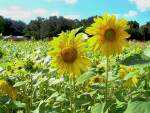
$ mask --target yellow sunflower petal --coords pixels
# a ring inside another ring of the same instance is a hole
[[[129,29],[129,27],[128,22],[124,19],[116,20],[116,15],[108,16],[106,12],[103,17],[102,15],[102,18],[96,17],[98,18],[94,18],[95,23],[94,23],[89,27],[86,28],[85,31],[87,33],[94,36],[87,41],[89,42],[89,46],[96,52],[99,50],[102,55],[105,56],[109,56],[113,54],[118,54],[122,53],[122,47],[128,45],[125,41],[125,39],[130,37],[130,35],[124,30]]]
[[[69,74],[71,78],[70,79],[75,76],[80,76],[81,74],[80,69],[84,71],[88,71],[87,67],[85,66],[90,65],[91,65],[90,59],[86,58],[83,53],[85,48],[83,47],[86,43],[82,43],[83,33],[80,34],[75,37],[75,32],[73,29],[69,35],[69,39],[67,36],[63,31],[61,34],[62,35],[57,38],[53,38],[55,39],[51,42],[53,49],[52,51],[47,53],[48,55],[52,56],[52,59],[51,66],[53,66],[58,69],[59,69],[59,75],[60,77],[63,73],[67,73]]]

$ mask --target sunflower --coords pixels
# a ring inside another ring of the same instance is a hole
[[[83,46],[84,45],[86,45],[87,44],[82,42],[83,34],[83,33],[78,34],[75,38],[75,32],[73,29],[67,38],[67,35],[62,31],[61,35],[57,38],[55,37],[53,38],[53,42],[51,42],[51,46],[53,47],[53,50],[47,53],[48,55],[53,57],[51,64],[51,66],[53,66],[58,69],[59,69],[59,76],[61,76],[65,71],[65,73],[69,73],[71,77],[75,76],[78,76],[78,78],[81,74],[80,69],[84,71],[88,71],[88,70],[87,66],[91,66],[91,64],[90,59],[84,56],[84,53],[87,52]]]
[[[130,28],[130,26],[126,24],[128,23],[124,18],[119,20],[116,20],[116,16],[115,15],[109,16],[105,12],[104,17],[103,15],[101,19],[100,17],[94,18],[95,23],[91,24],[91,26],[86,28],[85,31],[87,34],[94,35],[88,40],[90,48],[95,50],[93,51],[96,52],[99,50],[103,56],[108,56],[116,54],[120,54],[122,51],[122,46],[128,46],[128,44],[125,39],[130,37],[130,36],[125,30]]]
[[[102,83],[103,81],[103,77],[99,75],[95,76],[92,80],[93,83]]]
[[[134,76],[128,79],[123,85],[125,87],[129,89],[129,88],[133,86],[137,88],[137,86],[138,78],[141,76],[135,75]]]
[[[121,79],[122,81],[124,79],[127,74],[131,72],[135,72],[139,73],[139,70],[135,70],[134,68],[127,68],[127,66],[121,65],[120,64],[121,69],[119,71],[119,76]],[[129,88],[133,86],[136,87],[138,86],[136,85],[138,81],[138,78],[141,76],[137,75],[134,75],[134,76],[125,81],[125,84],[124,82],[123,86]]]
[[[104,65],[100,65],[97,69],[97,73],[101,75],[101,74],[105,72],[105,66]]]
[[[3,79],[1,79],[0,82],[0,90],[2,90],[3,91],[5,95],[7,95],[11,96],[13,100],[16,100],[17,96],[17,90],[9,83]]]

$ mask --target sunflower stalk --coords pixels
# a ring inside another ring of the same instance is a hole
[[[70,83],[70,101],[71,113],[73,113],[72,100],[72,78],[69,79]]]
[[[30,113],[29,109],[29,105],[27,95],[26,89],[26,85],[22,87],[23,89],[23,94],[25,101],[26,105],[25,109],[25,113]],[[24,82],[26,78],[25,77],[23,73],[22,74],[22,78]]]
[[[147,78],[146,85],[147,86],[146,91],[146,99],[148,100],[149,95],[148,94],[149,89],[148,91],[149,87],[149,78]]]
[[[30,77],[32,78],[30,78],[31,80],[31,95],[30,102],[30,106],[32,106],[32,101],[33,95],[32,97],[33,93],[33,84],[32,73]]]
[[[75,86],[76,78],[74,76],[73,83],[73,88],[74,94],[74,98],[76,98]],[[74,113],[76,113],[76,104],[74,102]]]
[[[105,94],[105,101],[107,101],[108,93],[108,55],[106,58],[106,81]]]

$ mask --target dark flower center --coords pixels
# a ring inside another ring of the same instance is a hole
[[[76,50],[69,46],[64,48],[61,50],[61,55],[64,61],[68,63],[72,63],[77,57],[77,53]]]
[[[113,39],[115,36],[115,31],[112,29],[108,29],[107,31],[106,29],[105,36],[107,39]]]

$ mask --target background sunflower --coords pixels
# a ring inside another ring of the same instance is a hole
[[[109,16],[105,12],[104,17],[103,15],[101,19],[100,17],[94,18],[95,23],[91,24],[91,26],[86,28],[85,31],[87,33],[94,36],[87,41],[89,42],[89,46],[96,52],[100,50],[101,54],[104,56],[108,56],[116,54],[120,54],[122,51],[122,46],[128,46],[128,44],[125,39],[130,37],[130,36],[125,30],[130,28],[130,26],[126,24],[129,23],[124,19],[116,20],[116,16],[115,15]]]

